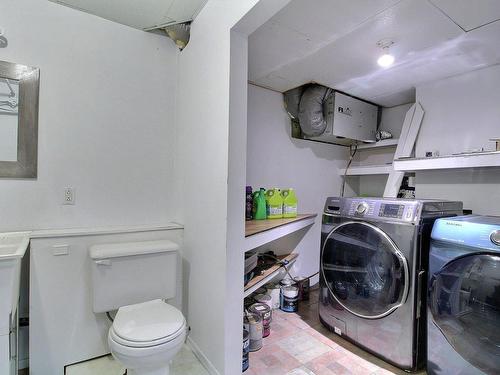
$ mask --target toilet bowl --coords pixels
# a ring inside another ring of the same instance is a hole
[[[119,308],[108,334],[108,344],[113,357],[125,367],[128,375],[168,375],[171,361],[180,350],[186,338],[187,330],[186,321],[181,311],[160,299],[126,306]]]

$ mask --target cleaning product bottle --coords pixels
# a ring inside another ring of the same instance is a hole
[[[282,192],[283,200],[283,217],[286,218],[293,218],[297,217],[298,207],[298,202],[294,189],[290,188],[288,189],[287,189]]]
[[[280,190],[281,189],[275,188],[271,190],[268,190],[266,194],[267,206],[267,218],[270,219],[283,218],[283,201]]]
[[[260,188],[260,190],[254,192],[253,197],[253,218],[256,220],[261,220],[266,219],[266,191],[264,188]]]
[[[253,219],[253,202],[252,187],[250,186],[246,186],[246,207],[245,218],[247,221]]]

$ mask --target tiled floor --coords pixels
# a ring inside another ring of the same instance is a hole
[[[111,355],[105,357],[71,366],[66,368],[66,375],[123,375],[125,370]],[[184,345],[172,362],[170,374],[173,375],[208,375],[208,373],[195,356],[188,346]]]
[[[103,357],[66,367],[66,375],[123,375],[125,370],[111,355]],[[185,345],[174,359],[171,366],[170,375],[208,375],[208,373],[195,356],[189,347]],[[19,375],[27,375],[28,373],[27,369],[19,371]]]
[[[323,326],[319,320],[318,311],[318,290],[311,291],[311,298],[309,302],[302,302],[298,313],[286,313],[279,310],[273,311],[273,321],[271,327],[271,335],[264,339],[264,346],[260,351],[250,353],[250,367],[243,375],[355,375],[408,374],[404,371],[396,368],[386,363],[380,359],[362,350],[351,343],[332,333]],[[416,374],[423,375],[425,371]]]

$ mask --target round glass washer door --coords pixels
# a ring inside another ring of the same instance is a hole
[[[468,255],[452,260],[431,277],[429,292],[429,305],[432,316],[433,322],[439,329],[453,349],[458,353],[468,362],[488,375],[499,374],[500,368],[500,254],[483,254]]]
[[[409,283],[409,271],[407,261],[396,245],[387,234],[377,227],[369,223],[352,221],[343,223],[334,228],[325,239],[322,249],[321,258],[321,273],[332,297],[346,310],[359,317],[369,319],[378,319],[390,314],[404,303],[408,295]]]

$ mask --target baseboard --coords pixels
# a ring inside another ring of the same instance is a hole
[[[213,364],[210,361],[201,350],[197,344],[188,336],[186,343],[190,348],[193,352],[196,357],[209,373],[211,375],[220,375],[220,374]]]

